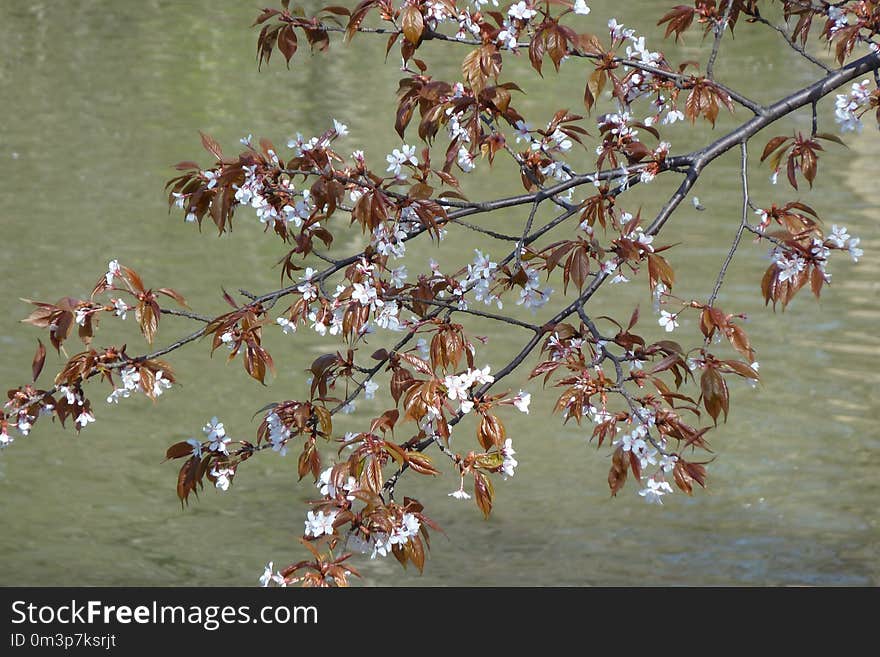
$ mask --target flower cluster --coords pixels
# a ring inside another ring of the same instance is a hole
[[[310,510],[307,514],[307,519],[305,522],[305,535],[317,538],[325,534],[329,536],[335,532],[333,525],[338,515],[338,511],[331,511],[325,514],[323,510],[316,513]]]
[[[277,452],[282,456],[287,455],[287,442],[291,436],[291,431],[282,421],[277,413],[272,412],[267,415],[266,420],[268,431],[268,438],[271,444],[273,451]]]
[[[472,263],[467,266],[467,275],[462,284],[465,289],[474,291],[475,299],[487,305],[495,303],[499,309],[503,308],[503,301],[492,292],[498,267],[497,263],[491,260],[490,256],[475,249],[475,256]]]
[[[524,269],[527,279],[519,293],[519,298],[516,303],[530,309],[534,315],[536,310],[541,308],[549,302],[554,291],[551,287],[547,286],[541,289],[538,271],[532,268],[527,266]]]
[[[481,385],[494,382],[494,377],[489,374],[490,366],[488,365],[481,369],[474,369],[470,368],[464,373],[457,375],[447,375],[443,382],[447,391],[447,395],[450,400],[460,400],[460,412],[467,413],[473,409],[473,402],[470,398],[470,389],[475,385]]]
[[[346,481],[339,489],[333,484],[332,479],[333,467],[329,467],[322,472],[315,485],[319,490],[322,496],[330,498],[335,498],[338,494],[342,494],[350,501],[355,498],[349,494],[353,491],[357,490],[358,486],[357,481],[354,477],[349,476]]]
[[[395,545],[402,547],[419,533],[421,526],[420,520],[413,513],[404,513],[400,522],[393,525],[390,534],[381,533],[377,533],[371,536],[372,540],[373,550],[371,556],[374,560],[377,556],[386,556],[392,550]]]
[[[107,398],[107,403],[118,403],[121,398],[129,398],[132,393],[140,389],[149,396],[154,399],[160,396],[166,390],[172,388],[172,381],[166,378],[164,371],[160,370],[156,372],[152,378],[152,384],[149,389],[144,388],[145,381],[142,378],[140,371],[131,365],[123,368],[119,371],[122,386],[114,389]]]
[[[866,79],[861,82],[853,83],[849,94],[836,94],[835,109],[835,119],[839,125],[842,132],[861,132],[863,126],[860,116],[865,111],[859,112],[869,104],[871,99],[871,93],[869,89],[870,81]]]

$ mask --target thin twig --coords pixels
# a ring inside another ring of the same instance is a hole
[[[524,243],[531,230],[534,218],[540,203],[537,199],[532,205],[520,239],[516,246],[515,267],[516,272],[522,268],[522,264],[521,260],[524,247]]]
[[[206,323],[210,323],[213,319],[213,318],[206,317],[195,313],[173,309],[160,308],[160,313],[175,316],[179,316]]]
[[[728,2],[721,23],[715,26],[715,36],[711,53],[706,68],[706,74],[709,79],[713,79],[715,61],[719,51],[721,41],[725,30],[726,30],[731,12],[734,5],[734,0],[728,0]]]
[[[541,327],[506,316],[496,314],[467,308],[463,308],[451,303],[438,300],[417,299],[412,297],[402,296],[392,296],[385,299],[409,304],[420,303],[451,310],[458,313],[462,313],[494,320],[505,323],[539,333],[541,332]]]
[[[742,191],[743,196],[741,221],[733,241],[716,279],[713,289],[708,301],[707,305],[713,308],[728,268],[741,241],[743,233],[746,229],[748,225],[749,194],[747,169],[748,161],[747,140],[741,143],[741,169]]]
[[[810,62],[829,73],[833,70],[820,60],[811,55],[802,47],[793,40],[785,29],[776,25],[758,14],[754,17],[757,21],[766,25],[778,32],[792,49]]]

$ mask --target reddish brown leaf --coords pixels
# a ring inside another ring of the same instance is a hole
[[[701,388],[703,399],[703,404],[717,426],[718,417],[723,411],[725,422],[727,419],[729,404],[729,392],[725,381],[716,368],[707,368],[703,373],[701,377]]]
[[[405,459],[411,469],[418,473],[426,475],[439,475],[441,472],[434,467],[429,457],[419,452],[413,451],[408,451],[405,455]]]
[[[612,496],[616,496],[617,492],[622,489],[626,481],[629,464],[627,453],[623,451],[622,444],[614,452],[612,458],[612,465],[609,471],[608,478],[608,482]]]
[[[170,297],[176,301],[180,305],[184,307],[189,308],[189,307],[184,298],[180,293],[175,290],[171,288],[158,288],[157,292],[165,295]]]
[[[480,472],[474,472],[474,488],[475,500],[477,505],[483,513],[486,518],[490,517],[494,499],[494,487],[488,476]]]
[[[693,485],[692,487],[693,478],[689,475],[684,467],[684,463],[680,458],[676,463],[673,470],[673,477],[677,487],[688,495],[692,495],[693,491]]]
[[[173,444],[166,450],[166,460],[180,458],[192,455],[194,447],[189,442],[184,441]]]
[[[278,32],[277,43],[279,49],[285,58],[288,67],[289,69],[289,62],[296,52],[298,47],[298,42],[296,34],[292,25],[287,24]]]
[[[774,151],[791,138],[784,136],[778,136],[769,140],[764,149],[760,161],[762,162]]]
[[[760,378],[758,372],[748,365],[740,361],[731,360],[727,360],[723,362],[735,373],[745,378],[759,380]]]
[[[424,19],[418,7],[412,4],[405,6],[401,13],[401,24],[403,33],[407,40],[414,45],[418,45],[424,30]]]
[[[208,135],[200,131],[201,138],[203,147],[219,161],[223,160],[222,150],[218,142]]]
[[[44,366],[46,357],[46,351],[44,346],[38,338],[38,346],[32,362],[32,369],[33,381],[36,382]]]
[[[506,432],[503,423],[494,415],[488,414],[483,416],[479,425],[477,435],[479,443],[487,450],[494,446],[503,446],[506,436]]]
[[[681,35],[692,23],[695,12],[695,8],[682,5],[678,5],[660,19],[657,24],[658,26],[668,22],[664,38],[668,38],[670,34],[675,33],[675,39],[677,42]]]

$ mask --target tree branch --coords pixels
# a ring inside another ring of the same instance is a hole
[[[734,239],[717,277],[712,291],[707,304],[709,306],[714,306],[716,300],[728,268],[741,241],[742,235],[748,224],[749,195],[747,167],[748,159],[747,142],[741,142],[741,176],[743,197],[741,222]]]
[[[796,52],[805,59],[829,73],[834,70],[810,54],[793,40],[791,38],[785,29],[776,25],[760,15],[756,13],[755,17],[757,21],[766,25],[780,34],[788,45]]]
[[[706,74],[709,79],[713,79],[715,61],[718,53],[723,35],[727,27],[729,18],[734,4],[734,0],[729,0],[720,24],[715,26],[715,36],[712,48],[706,69]]]

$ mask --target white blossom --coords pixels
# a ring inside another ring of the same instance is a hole
[[[266,566],[263,574],[259,579],[260,583],[262,587],[268,587],[270,581],[271,581],[273,573],[273,562],[270,561]]]
[[[279,416],[274,411],[266,417],[267,428],[269,429],[269,439],[272,445],[272,450],[278,452],[282,457],[287,454],[286,442],[291,437],[291,432],[289,428],[283,424]]]
[[[779,282],[785,282],[789,280],[795,280],[806,267],[806,262],[799,256],[795,254],[789,256],[784,252],[774,249],[771,257],[780,270],[779,277]]]
[[[474,162],[474,158],[470,153],[467,148],[461,147],[458,152],[457,161],[463,172],[467,173],[473,171],[476,167]]]
[[[81,398],[78,392],[74,388],[64,385],[58,387],[59,393],[64,394],[69,405],[78,404],[82,404]]]
[[[410,539],[418,534],[420,527],[420,522],[414,514],[406,513],[403,516],[402,523],[394,527],[388,541],[392,545],[405,545]]]
[[[123,388],[115,388],[106,399],[107,403],[119,403],[119,398],[129,398],[131,395],[131,390]]]
[[[574,14],[584,15],[588,15],[591,11],[590,7],[586,4],[585,0],[575,0],[573,7]]]
[[[324,470],[321,474],[316,484],[322,496],[329,497],[336,497],[338,491],[335,485],[331,481],[331,476],[333,468],[332,466]],[[350,493],[358,488],[357,480],[353,477],[349,476],[346,482],[341,489],[346,493]],[[346,499],[353,500],[354,496],[348,495]]]
[[[678,460],[678,456],[674,455],[662,455],[660,459],[660,466],[663,471],[667,473],[671,472],[674,468]]]
[[[125,320],[127,315],[126,314],[130,307],[121,299],[115,298],[111,298],[112,303],[113,301],[115,315],[119,317],[123,320]]]
[[[385,171],[393,172],[396,177],[401,176],[401,169],[402,165],[409,163],[414,165],[418,162],[415,156],[416,151],[416,147],[404,144],[400,149],[394,149],[391,154],[386,156],[386,161],[390,164]]]
[[[398,288],[403,287],[408,275],[405,264],[398,267],[390,270],[390,281],[393,286]]]
[[[671,332],[680,325],[677,320],[677,315],[664,310],[661,311],[661,316],[658,321],[659,325],[664,328],[666,332]]]
[[[616,20],[616,18],[611,18],[608,22],[608,27],[610,31],[612,38],[618,40],[632,37],[634,35],[635,31],[631,29],[624,29],[624,25]]]
[[[532,138],[530,132],[532,129],[532,125],[520,119],[515,122],[516,143],[518,143],[522,140],[528,143],[532,141]]]
[[[297,324],[284,317],[280,317],[276,319],[276,323],[281,327],[284,334],[288,335],[296,332],[297,328]]]
[[[371,559],[375,559],[377,555],[384,557],[392,550],[392,545],[390,542],[390,537],[386,534],[382,533],[378,533],[371,536],[371,540],[373,544],[373,550],[371,555]]]
[[[647,487],[639,491],[639,495],[645,498],[648,503],[662,504],[662,496],[673,492],[669,483],[663,480],[657,482],[653,477],[647,480]]]
[[[452,400],[459,399],[463,400],[468,398],[468,391],[470,387],[470,383],[466,379],[459,375],[447,375],[444,380],[444,384],[447,389],[448,398]]]
[[[504,480],[508,477],[513,477],[515,473],[515,469],[518,464],[518,461],[512,457],[516,453],[512,446],[512,440],[507,438],[501,451],[503,457],[502,470],[504,474]]]
[[[309,510],[305,524],[305,536],[311,536],[318,537],[324,534],[331,535],[334,533],[333,525],[338,514],[338,511],[332,511],[326,514],[322,511],[314,512]]]
[[[200,173],[208,182],[207,189],[211,189],[215,187],[217,183],[219,177],[218,172],[211,170],[205,170]]]
[[[117,260],[114,259],[109,262],[108,266],[108,270],[105,276],[106,281],[107,285],[113,285],[113,278],[116,276],[121,275],[121,268]]]
[[[24,436],[28,435],[32,426],[26,413],[22,412],[19,418],[16,426],[20,433]]]
[[[486,384],[493,383],[495,379],[492,375],[489,374],[491,366],[487,365],[480,369],[471,369],[470,367],[465,375],[470,383]]]
[[[542,290],[538,289],[540,284],[538,272],[528,266],[525,271],[527,276],[527,280],[524,286],[520,291],[520,295],[516,305],[521,305],[532,310],[533,315],[537,309],[543,307],[550,299],[554,289],[548,287]]]
[[[520,390],[518,394],[513,399],[515,407],[520,411],[526,414],[529,414],[529,406],[531,398],[531,394]]]
[[[90,412],[83,410],[75,420],[76,424],[80,425],[80,428],[84,428],[90,423],[94,423],[96,420],[94,416]]]
[[[850,131],[861,132],[863,125],[856,112],[870,102],[869,81],[870,80],[866,79],[859,83],[853,83],[849,94],[838,94],[836,97],[835,108],[835,119],[840,125],[841,132],[846,132]]]
[[[863,250],[857,247],[860,241],[860,238],[851,238],[847,243],[847,249],[854,262],[858,262],[859,258],[863,256]]]
[[[460,488],[452,492],[448,493],[448,496],[452,497],[456,499],[465,500],[472,498],[464,489],[463,478],[461,482]]]
[[[514,4],[508,9],[508,16],[515,19],[527,21],[536,15],[537,11],[529,7],[525,1],[521,1]]]
[[[378,299],[376,288],[372,287],[369,283],[365,284],[359,283],[354,283],[351,295],[352,300],[357,302],[364,306],[377,305],[381,305],[382,301]]]
[[[169,389],[172,387],[171,381],[164,377],[164,372],[160,369],[155,375],[153,388],[151,392],[153,397],[158,397],[162,395],[164,390]]]
[[[234,468],[224,467],[220,467],[214,466],[210,473],[215,479],[215,487],[223,491],[228,490],[233,476],[235,472]]]
[[[197,439],[192,438],[185,441],[192,446],[192,456],[199,458],[202,456],[202,442]]]
[[[221,423],[215,415],[203,428],[203,432],[210,443],[209,448],[212,451],[217,451],[228,455],[227,446],[231,439],[226,436],[225,426]]]
[[[847,247],[847,243],[851,236],[848,234],[845,226],[838,226],[833,223],[831,232],[826,239],[828,241],[834,246],[840,249],[843,249]]]
[[[124,388],[128,390],[135,390],[139,386],[140,380],[140,373],[135,367],[125,367],[120,372],[121,380]]]
[[[666,125],[673,124],[678,121],[685,121],[685,116],[683,112],[677,109],[670,109],[667,113],[663,120],[662,119],[662,124]]]
[[[301,156],[306,152],[313,150],[318,145],[318,141],[317,137],[313,137],[307,141],[301,133],[297,133],[296,138],[288,141],[287,146],[295,150],[297,155]]]
[[[642,436],[646,435],[644,427],[640,425],[632,433],[624,434],[617,439],[614,443],[615,446],[621,446],[624,452],[630,452],[637,454],[646,448],[647,443],[643,440]]]

